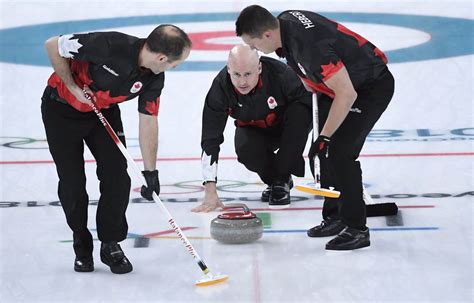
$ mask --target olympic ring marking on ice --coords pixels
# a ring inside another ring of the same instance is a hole
[[[228,188],[239,188],[247,186],[262,185],[266,185],[260,182],[248,182],[236,180],[219,180],[219,183],[230,182],[230,184],[216,185],[217,191],[232,193],[255,194],[253,193],[259,194],[263,190],[228,190]],[[200,185],[186,184],[189,183],[196,183],[201,184],[202,180],[190,180],[188,181],[183,181],[172,184],[166,185],[161,185],[161,187],[175,187],[185,189],[193,189],[193,191],[177,192],[165,192],[161,191],[160,194],[166,195],[185,194],[199,193],[204,191],[204,186]],[[138,187],[133,189],[134,192],[140,193],[141,187]],[[364,183],[365,189],[370,187],[374,184]],[[259,201],[260,197],[258,199],[254,201]]]
[[[251,183],[243,181],[233,180],[222,180],[220,179],[216,187],[217,191],[236,193],[259,193],[262,191],[236,191],[228,190],[228,188],[237,188],[244,187],[250,185],[261,184],[259,183]],[[187,183],[193,182],[197,182],[201,183],[203,181],[199,180],[194,180],[190,181],[184,181],[176,183],[173,185],[182,188],[187,188],[184,186],[194,186],[192,185],[184,185]],[[223,184],[221,183],[226,183],[224,182],[230,182],[230,184]],[[204,190],[204,186],[200,186],[201,189],[202,187],[202,191]]]
[[[183,189],[189,189],[192,191],[174,192],[168,192],[160,191],[160,195],[162,194],[166,195],[166,194],[170,195],[179,194],[189,194],[203,192],[205,187],[201,185],[187,184],[190,183],[196,183],[200,184],[203,182],[200,180],[190,180],[188,181],[183,181],[172,184],[161,185],[161,188],[166,187],[175,187]],[[261,185],[261,183],[239,181],[237,180],[219,180],[219,183],[230,182],[230,184],[217,185],[217,190],[219,191],[233,193],[260,193],[262,190],[251,190],[247,191],[243,190],[242,191],[228,190],[228,188],[239,188],[247,186],[257,185]],[[134,192],[140,193],[141,187],[138,187],[133,189]]]
[[[228,190],[228,188],[238,188],[247,186],[258,185],[263,185],[263,183],[255,182],[250,182],[236,181],[239,183],[233,184],[226,184],[218,186],[217,187],[218,190],[223,192],[236,193],[260,193],[263,191],[261,190],[254,190],[242,191]]]
[[[193,191],[179,192],[175,193],[171,192],[164,192],[161,194],[180,194],[193,193],[197,193],[205,191],[203,186],[190,185],[184,186],[179,186],[176,184],[172,184],[174,185],[164,185],[167,186],[171,187],[174,186],[180,188],[186,189],[190,189]]]
[[[261,191],[238,191],[226,190],[229,188],[237,188],[244,187],[250,185],[259,184],[257,183],[250,183],[242,181],[234,180],[227,180],[221,179],[218,183],[216,187],[217,191],[227,192],[238,193],[258,193]],[[203,183],[202,182],[201,180],[193,180],[191,181],[185,181],[179,182],[174,184],[174,186],[182,188],[187,188],[187,186],[196,186],[194,185],[186,185],[186,183],[195,182]],[[202,190],[203,192],[204,188],[203,186],[199,186]],[[230,184],[223,184],[221,183],[226,183],[224,182],[230,182]]]
[[[164,184],[160,185],[160,189],[162,189],[164,187],[175,187],[187,189],[192,189],[192,191],[174,192],[168,192],[160,190],[160,195],[170,195],[189,194],[202,192],[204,191],[204,187],[200,186],[195,186],[191,185],[187,186],[177,186],[177,184],[173,184],[169,185],[166,184],[162,185]],[[136,187],[138,188],[134,188],[133,191],[136,192],[140,193],[141,189],[141,187]]]
[[[24,137],[16,137],[4,136],[0,136],[0,146],[8,148],[19,149],[41,149],[48,150],[47,139],[39,139]],[[130,144],[130,141],[134,142],[134,141],[138,142],[138,138],[126,138],[127,148],[134,148],[139,147],[139,144],[137,143]],[[33,147],[24,145],[29,145],[39,143],[47,146]],[[10,140],[4,143],[1,143],[4,139]]]
[[[235,12],[228,12],[226,13],[200,13],[159,15],[126,17],[60,22],[30,25],[4,29],[0,30],[1,49],[0,54],[0,61],[11,63],[33,65],[50,66],[43,46],[45,40],[52,36],[68,33],[93,31],[110,28],[139,26],[151,24],[170,23],[178,23],[220,21],[234,21],[239,13]],[[425,43],[406,48],[385,52],[391,63],[409,62],[453,57],[474,54],[474,20],[461,18],[397,14],[371,13],[323,12],[328,18],[343,22],[350,22],[387,25],[411,28],[429,33],[432,39]],[[178,66],[177,71],[203,71],[220,70],[226,62],[214,61],[187,61]]]
[[[19,147],[19,145],[23,145],[30,144],[37,142],[44,142],[47,140],[39,140],[31,138],[23,137],[0,137],[0,139],[5,139],[16,140],[14,141],[7,142],[5,143],[1,143],[0,145],[4,147],[18,149],[46,149],[42,147]],[[20,139],[18,140],[15,139]]]

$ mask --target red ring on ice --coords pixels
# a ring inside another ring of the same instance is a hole
[[[189,38],[190,38],[193,44],[192,49],[195,50],[221,51],[230,50],[235,44],[208,43],[206,40],[214,38],[232,37],[236,37],[235,31],[217,31],[215,32],[208,32],[188,33]]]

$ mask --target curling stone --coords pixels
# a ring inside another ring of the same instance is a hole
[[[253,242],[261,238],[263,233],[263,227],[262,220],[253,213],[250,210],[245,204],[239,203],[237,204],[228,204],[223,207],[224,211],[231,211],[219,215],[219,216],[211,221],[210,231],[212,238],[220,242],[230,244],[240,244]]]

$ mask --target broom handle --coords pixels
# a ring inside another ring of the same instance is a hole
[[[317,94],[315,91],[312,95],[312,107],[313,129],[313,135],[312,142],[314,143],[317,139],[319,135],[319,126],[318,107],[318,103]],[[316,184],[320,184],[320,166],[319,157],[316,155],[314,158],[314,166],[315,182]]]

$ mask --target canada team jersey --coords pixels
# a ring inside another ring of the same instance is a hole
[[[156,74],[147,69],[140,68],[138,64],[139,53],[146,40],[116,32],[97,32],[83,34],[64,35],[59,37],[58,46],[59,54],[63,57],[69,59],[69,63],[74,80],[78,86],[88,85],[94,93],[99,108],[107,108],[113,104],[133,99],[138,96],[138,109],[140,113],[157,116],[160,102],[160,97],[164,84],[164,73]],[[91,107],[78,101],[70,92],[57,74],[53,73],[48,81],[48,85],[56,90],[57,96],[81,112],[88,112],[92,111]]]
[[[235,119],[235,127],[253,127],[263,129],[275,129],[280,126],[285,112],[289,104],[296,102],[302,102],[311,107],[311,94],[307,92],[296,74],[285,64],[274,59],[266,57],[261,57],[262,70],[257,86],[249,93],[245,95],[240,94],[234,87],[232,83],[226,67],[223,68],[215,78],[205,100],[203,112],[201,146],[203,151],[202,156],[203,181],[216,181],[217,173],[217,163],[220,146],[224,140],[224,130],[229,116]]]
[[[328,80],[344,66],[347,70],[355,90],[362,89],[374,81],[385,72],[387,59],[383,52],[366,39],[345,27],[318,14],[307,11],[292,11],[282,12],[278,17],[280,24],[282,48],[277,50],[278,56],[286,58],[287,62],[308,86],[315,90],[334,98],[334,92],[325,85],[324,81]]]

